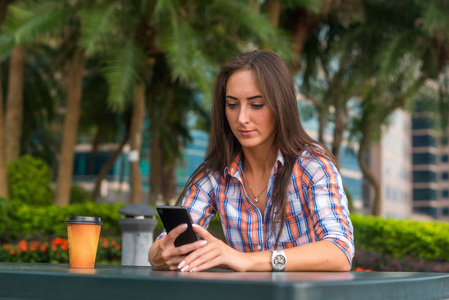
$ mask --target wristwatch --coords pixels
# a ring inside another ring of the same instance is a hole
[[[271,262],[273,271],[277,272],[281,272],[284,271],[287,263],[287,258],[283,250],[272,250],[272,255]]]

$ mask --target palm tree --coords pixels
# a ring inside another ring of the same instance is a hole
[[[3,48],[9,46],[20,45],[24,43],[32,43],[41,37],[53,34],[62,33],[62,41],[71,54],[71,60],[69,64],[67,73],[68,79],[67,112],[64,127],[63,138],[59,160],[59,167],[57,177],[56,196],[55,203],[58,205],[67,205],[69,202],[69,194],[70,190],[73,165],[74,148],[80,112],[80,106],[82,94],[82,81],[84,70],[85,58],[83,50],[75,46],[80,33],[79,22],[77,16],[79,10],[82,3],[78,2],[64,1],[46,1],[44,2],[22,1],[23,6],[10,6],[10,17],[6,24],[6,34],[3,39]]]
[[[378,179],[371,172],[364,159],[364,155],[371,143],[380,137],[382,125],[387,124],[388,118],[396,109],[410,106],[410,102],[414,100],[416,94],[427,80],[437,80],[449,62],[449,33],[447,29],[449,24],[449,7],[440,1],[425,1],[387,3],[372,1],[365,1],[366,23],[355,30],[348,42],[358,41],[361,55],[372,58],[363,71],[371,76],[371,80],[366,83],[360,96],[360,108],[361,114],[353,120],[352,135],[357,138],[360,144],[358,159],[363,173],[373,187],[374,193],[370,212],[375,215],[380,215],[382,211]]]
[[[0,88],[0,196],[7,198],[9,197],[8,188],[7,178],[6,159],[4,148],[4,124],[3,117],[4,119],[3,96],[3,90],[4,89]],[[0,5],[0,29],[2,25],[7,12],[7,7],[11,1],[3,1]],[[0,69],[0,83],[2,82],[1,73]]]
[[[6,161],[8,162],[19,157],[20,153],[20,144],[22,133],[23,109],[24,106],[23,101],[23,97],[25,57],[25,45],[21,44],[14,48],[11,53],[9,71],[10,72],[8,86],[5,125],[5,147]]]
[[[105,75],[110,85],[109,100],[112,106],[121,109],[131,102],[138,108],[133,110],[136,114],[144,106],[142,92],[155,72],[152,72],[155,61],[162,55],[167,62],[167,67],[170,73],[171,82],[190,83],[207,95],[212,85],[213,74],[217,64],[227,58],[231,53],[248,46],[250,42],[256,45],[269,40],[279,48],[286,44],[264,16],[253,10],[246,1],[185,1],[181,4],[169,1],[142,1],[138,3],[132,2],[111,1],[101,6],[94,7],[81,13],[83,28],[82,46],[90,53],[102,53],[108,58],[105,62]],[[140,147],[141,131],[143,119],[140,115],[131,127],[131,140],[132,150],[136,157],[140,157]],[[132,202],[141,201],[140,182],[138,167],[138,161],[132,161]],[[170,101],[165,101],[166,109],[161,110],[169,113],[180,105],[172,105]],[[248,39],[239,38],[244,33]],[[173,148],[180,148],[176,142]],[[150,101],[155,98],[150,95]],[[236,25],[237,20],[242,23]],[[156,146],[151,149],[157,151]],[[109,46],[105,47],[106,41]],[[154,136],[155,141],[159,138]]]

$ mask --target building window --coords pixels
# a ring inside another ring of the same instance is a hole
[[[436,164],[436,157],[434,154],[430,153],[414,153],[413,156],[413,163],[414,165],[431,164]]]
[[[413,209],[415,213],[424,214],[429,215],[435,218],[436,218],[437,213],[437,209],[433,207],[416,207]]]
[[[449,208],[443,208],[442,211],[442,215],[447,216],[449,215]]]
[[[425,117],[414,117],[412,121],[412,128],[415,129],[430,129],[434,128],[434,122],[432,119]]]
[[[448,137],[447,136],[443,136],[441,139],[441,145],[446,146],[444,145],[448,145]]]
[[[448,162],[449,158],[449,157],[446,153],[445,155],[442,155],[441,158],[441,162]]]
[[[426,188],[422,189],[414,189],[413,192],[413,199],[416,200],[423,201],[427,201],[436,200],[437,198],[437,193],[435,189],[431,189]]]
[[[413,182],[417,183],[422,182],[436,182],[436,172],[428,171],[413,171]]]
[[[413,146],[414,147],[422,147],[431,146],[435,146],[435,139],[433,136],[429,135],[415,135],[412,140]]]
[[[448,180],[449,178],[449,173],[447,172],[443,172],[441,175],[441,179],[444,180]]]
[[[449,190],[442,190],[441,195],[442,198],[449,198]]]

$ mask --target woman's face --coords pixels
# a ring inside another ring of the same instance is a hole
[[[249,70],[242,70],[234,73],[229,77],[226,87],[226,116],[230,127],[234,135],[241,144],[243,148],[252,148],[262,146],[266,146],[271,147],[274,139],[275,123],[275,118],[272,112],[267,105],[257,85],[255,76],[253,72]]]

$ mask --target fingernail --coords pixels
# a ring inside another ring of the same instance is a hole
[[[196,267],[192,268],[189,272],[192,272],[196,270],[198,268]]]
[[[185,223],[181,225],[181,229],[184,229],[188,227],[188,224]]]
[[[197,224],[192,224],[192,227],[199,227],[199,225]]]
[[[203,246],[207,244],[207,242],[208,241],[204,240],[200,242],[199,245],[199,246]]]
[[[185,263],[184,259],[178,266],[178,270],[179,268],[180,270]]]
[[[186,265],[185,267],[181,269],[181,272],[183,272],[190,266]]]

